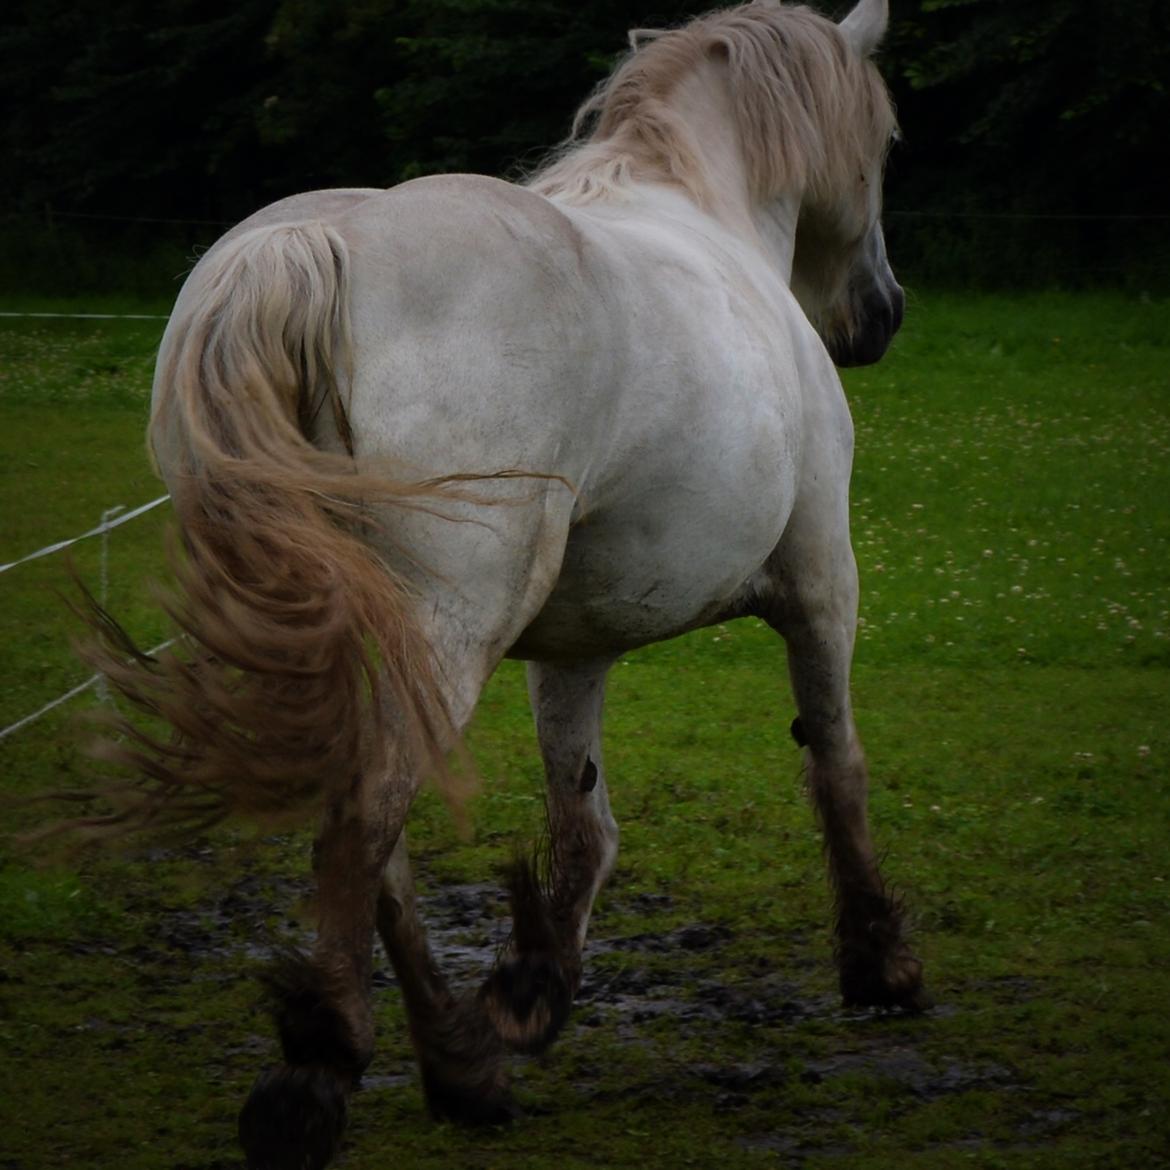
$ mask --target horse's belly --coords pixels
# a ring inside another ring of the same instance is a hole
[[[558,582],[538,615],[510,650],[510,657],[541,659],[572,659],[613,654],[675,636],[721,619],[740,605],[746,584],[779,541],[789,509],[785,484],[778,482],[762,498],[755,498],[739,516],[681,513],[659,528],[647,514],[619,526],[587,519],[571,532]]]
[[[634,599],[627,601],[602,596],[598,605],[575,595],[572,590],[557,591],[509,651],[508,657],[530,660],[579,660],[609,656],[670,638],[718,620],[726,613],[730,601],[709,602],[697,609],[685,610],[678,606],[659,606],[655,596],[668,590],[669,582],[652,581],[644,589],[645,602]]]

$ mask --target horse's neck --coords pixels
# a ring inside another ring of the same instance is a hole
[[[705,210],[735,234],[760,243],[787,284],[791,280],[799,201],[797,197],[784,197],[760,206],[752,197],[748,168],[741,147],[723,64],[717,60],[709,60],[679,84],[672,97],[671,102],[693,130],[693,140],[706,181],[703,185],[709,193]]]
[[[691,132],[690,148],[698,156],[695,160],[700,172],[697,185],[705,195],[706,210],[733,231],[751,230],[751,217],[748,171],[735,126],[733,110],[725,78],[725,64],[708,59],[689,76],[681,80],[670,97],[670,104]]]
[[[795,246],[796,228],[800,205],[799,197],[785,196],[757,208],[754,218],[755,229],[767,252],[786,284],[791,284]]]

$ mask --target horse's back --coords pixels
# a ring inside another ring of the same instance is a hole
[[[730,288],[707,248],[644,214],[595,215],[558,205],[522,187],[482,176],[448,175],[415,180],[390,189],[323,190],[290,197],[264,208],[230,231],[208,254],[256,226],[315,221],[326,223],[344,239],[350,262],[348,313],[354,341],[354,383],[348,395],[360,444],[424,469],[427,448],[441,438],[442,464],[428,468],[432,474],[482,471],[488,464],[556,472],[595,495],[604,490],[608,464],[624,475],[629,464],[674,456],[699,429],[725,446],[727,432],[760,433],[762,417],[791,404],[797,378],[775,305]]]

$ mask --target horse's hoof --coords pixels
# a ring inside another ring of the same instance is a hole
[[[330,1068],[318,1065],[293,1066],[280,1064],[259,1076],[240,1114],[238,1132],[249,1170],[322,1170],[332,1159],[337,1150],[347,1119],[346,1083]]]
[[[518,1114],[508,1086],[506,1075],[501,1073],[491,1085],[448,1079],[438,1071],[424,1066],[421,1071],[425,1096],[429,1111],[436,1120],[444,1120],[470,1126],[497,1126],[509,1124]]]
[[[895,1005],[899,1009],[909,1014],[921,1014],[930,1010],[935,1006],[933,997],[927,988],[920,983],[919,986],[899,999]]]
[[[844,961],[840,967],[840,982],[843,1003],[846,1008],[874,1007],[920,1015],[934,1006],[933,999],[923,984],[921,962],[908,951],[902,951],[879,962]]]
[[[539,955],[522,955],[502,963],[487,979],[479,993],[480,1002],[500,1038],[513,1050],[527,1054],[541,1053],[554,1041],[568,1019],[573,995],[561,964],[551,957]]]

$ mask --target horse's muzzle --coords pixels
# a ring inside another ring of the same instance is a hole
[[[828,345],[830,355],[835,365],[845,368],[869,365],[877,362],[883,357],[903,320],[905,299],[903,289],[895,283],[887,290],[875,291],[865,298],[857,315],[857,326],[849,338],[834,339]]]

